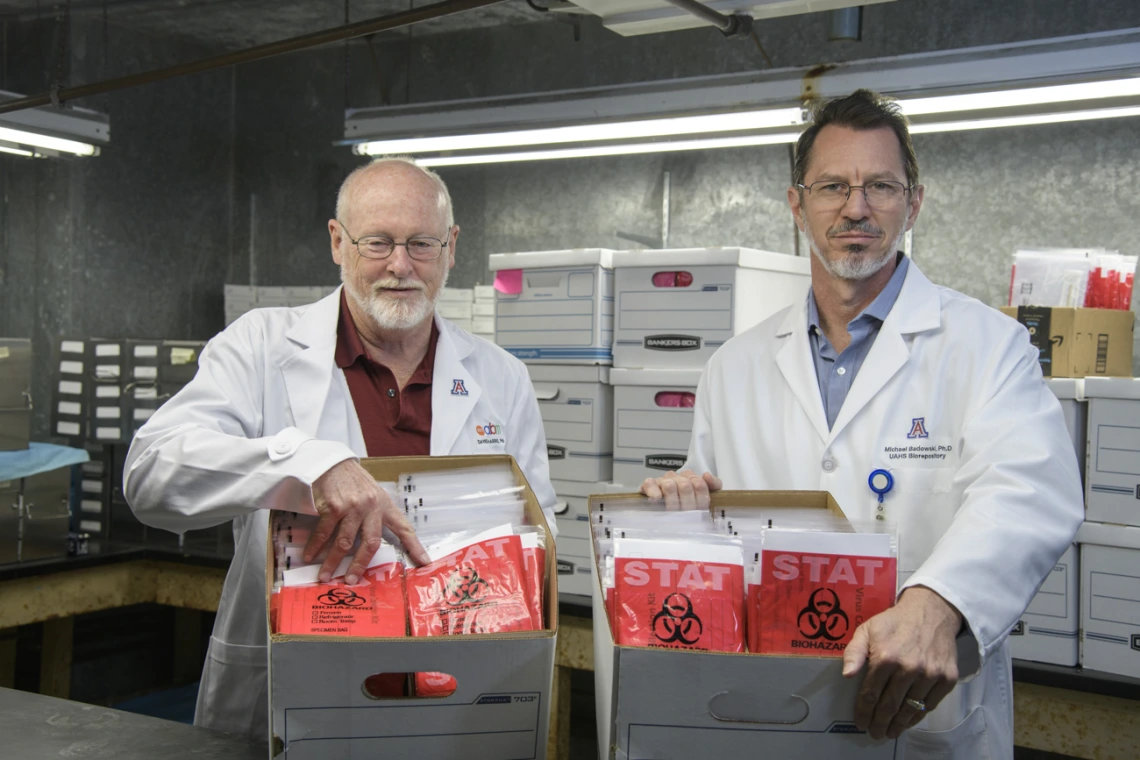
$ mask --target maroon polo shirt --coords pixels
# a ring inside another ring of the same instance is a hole
[[[335,362],[344,372],[366,445],[367,455],[373,457],[429,455],[432,417],[431,388],[438,333],[433,319],[427,352],[404,388],[400,389],[393,373],[385,366],[368,357],[347,304],[346,295],[342,289]]]

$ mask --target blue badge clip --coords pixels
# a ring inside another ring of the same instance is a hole
[[[889,471],[882,469],[876,469],[871,472],[868,479],[868,485],[873,492],[878,495],[879,504],[883,502],[885,494],[892,490],[894,483],[893,477]]]

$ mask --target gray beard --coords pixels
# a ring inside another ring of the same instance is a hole
[[[428,298],[424,295],[413,303],[406,303],[386,300],[378,294],[361,294],[350,281],[342,264],[341,269],[341,279],[346,292],[353,300],[381,329],[397,331],[407,331],[421,324],[433,314],[439,298],[448,281],[450,269],[445,267],[442,281],[433,298]]]
[[[862,251],[849,251],[845,257],[837,261],[829,261],[816,243],[814,237],[810,231],[805,232],[810,247],[817,260],[831,276],[842,280],[857,281],[868,279],[883,269],[897,254],[902,248],[906,232],[904,227],[900,232],[893,246],[879,258],[875,258]],[[805,230],[811,229],[805,223]]]

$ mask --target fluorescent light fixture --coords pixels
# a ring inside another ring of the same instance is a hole
[[[475,165],[481,164],[606,156],[648,154],[654,153],[731,148],[796,142],[799,131],[771,133],[744,137],[720,138],[601,146],[477,155],[458,155],[435,157],[417,158],[415,163],[427,167]]]
[[[612,122],[537,129],[365,142],[355,147],[359,155],[385,155],[532,146],[601,141],[611,141],[763,129],[803,125],[803,110],[799,106],[791,108],[752,110],[730,113]]]
[[[87,109],[44,106],[0,114],[0,143],[5,143],[9,149],[3,152],[26,156],[56,156],[63,154],[86,157],[98,155],[100,147],[109,143],[110,135],[109,119],[104,115]],[[22,97],[15,93],[0,91],[0,102]]]
[[[1069,122],[1140,115],[1140,28],[1060,38],[843,63],[825,68],[794,68],[535,94],[352,110],[346,112],[345,141],[361,155],[408,154],[426,166],[451,166],[713,149],[794,142],[805,120],[804,99],[828,99],[865,87],[897,97],[916,134]]]
[[[1140,106],[1086,110],[1060,113],[1027,115],[918,124],[910,127],[911,134],[937,133],[952,131],[963,131],[1009,127],[1085,121],[1140,116]]]
[[[31,151],[20,148],[18,145],[0,140],[0,153],[15,155],[26,157],[33,157],[35,154]]]

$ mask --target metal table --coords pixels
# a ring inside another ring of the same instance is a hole
[[[59,757],[125,760],[180,760],[194,758],[249,760],[266,758],[267,750],[263,743],[206,729],[151,717],[0,687],[0,734],[3,738],[4,757],[23,758]]]

